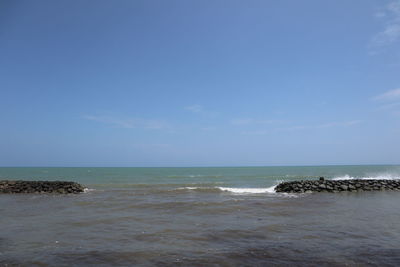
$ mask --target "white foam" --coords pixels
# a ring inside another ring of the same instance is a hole
[[[400,179],[400,178],[398,175],[386,174],[377,175],[373,176],[361,177],[354,177],[347,174],[346,175],[333,178],[332,180],[352,180],[356,179],[363,180],[372,180],[370,179],[377,180],[393,180]]]
[[[87,193],[95,191],[95,189],[84,188],[84,193]]]
[[[299,194],[285,193],[277,193],[275,190],[277,184],[270,187],[264,188],[243,188],[221,187],[181,187],[176,189],[181,190],[200,190],[198,191],[206,190],[204,191],[211,190],[216,190],[224,192],[228,192],[236,195],[240,195],[261,194],[265,194],[276,197],[284,197],[295,198],[299,197]]]
[[[176,189],[180,190],[192,190],[201,189],[201,187],[181,187]]]
[[[346,174],[346,175],[333,178],[331,179],[334,180],[350,180],[355,179],[354,177],[350,177],[350,176]]]
[[[216,187],[222,191],[224,191],[239,194],[251,194],[270,193],[275,193],[275,187],[277,186],[271,186],[273,187],[263,188],[239,188],[221,187]]]
[[[270,193],[275,193],[275,189],[276,185],[274,185],[274,186],[266,188],[241,188],[221,187],[181,187],[176,189],[181,190],[216,190],[234,193],[237,194],[251,194]]]

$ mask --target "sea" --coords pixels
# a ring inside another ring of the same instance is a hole
[[[0,180],[44,180],[77,181],[86,187],[85,193],[66,195],[44,194],[0,194],[0,266],[400,266],[400,191],[387,191],[291,194],[274,192],[274,188],[279,182],[312,179],[318,179],[322,176],[328,179],[400,179],[400,166],[358,166],[253,167],[150,168],[0,168]]]

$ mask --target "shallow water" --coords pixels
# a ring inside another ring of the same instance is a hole
[[[42,195],[38,194],[0,195],[0,265],[47,266],[130,265],[181,266],[254,266],[277,265],[318,266],[323,265],[344,266],[375,265],[398,266],[400,262],[400,192],[383,192],[288,194],[273,193],[271,189],[280,180],[304,179],[308,176],[315,179],[320,175],[333,179],[347,176],[357,178],[370,177],[400,179],[398,166],[331,166],[327,167],[213,168],[0,168],[0,179],[46,179],[74,180],[82,183],[92,190],[79,195]]]

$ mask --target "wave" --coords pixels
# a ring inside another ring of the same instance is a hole
[[[389,174],[385,173],[387,174],[381,174],[372,176],[358,177],[351,176],[347,174],[343,176],[340,176],[332,178],[332,180],[352,180],[356,179],[363,180],[395,180],[400,179],[400,177],[399,175]]]
[[[198,191],[217,192],[227,192],[235,194],[259,194],[268,193],[272,194],[272,193],[276,194],[275,189],[276,185],[273,186],[265,188],[243,188],[223,187],[181,187],[176,189],[181,190],[189,190]]]
[[[86,188],[84,188],[84,193],[88,193],[91,192],[96,191],[96,189]]]
[[[177,188],[177,190],[188,190],[205,193],[226,193],[234,195],[257,195],[264,194],[265,196],[291,198],[297,198],[304,194],[283,193],[279,193],[274,190],[277,185],[277,184],[270,187],[262,188],[250,188],[228,187],[185,187]]]
[[[238,188],[222,187],[218,187],[221,191],[232,192],[230,193],[241,194],[251,194],[270,193],[275,193],[275,189],[276,185],[266,188]]]
[[[206,186],[189,186],[170,188],[154,188],[145,190],[141,189],[139,191],[135,191],[135,193],[143,195],[144,194],[168,194],[166,195],[186,194],[192,191],[197,193],[204,194],[203,193],[216,194],[243,195],[261,195],[275,197],[282,197],[297,198],[301,194],[283,193],[279,193],[274,190],[278,184],[274,185],[269,187],[255,187],[251,188],[237,187]],[[110,189],[116,192],[118,191],[123,194],[132,194],[132,188],[122,188],[120,189]],[[84,193],[100,192],[104,192],[104,189],[99,189],[85,188]]]

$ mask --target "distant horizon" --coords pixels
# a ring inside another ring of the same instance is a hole
[[[311,165],[254,165],[220,166],[0,166],[0,168],[243,168],[266,167],[318,167],[341,166],[396,166],[400,166],[400,162],[399,164],[333,164]]]

